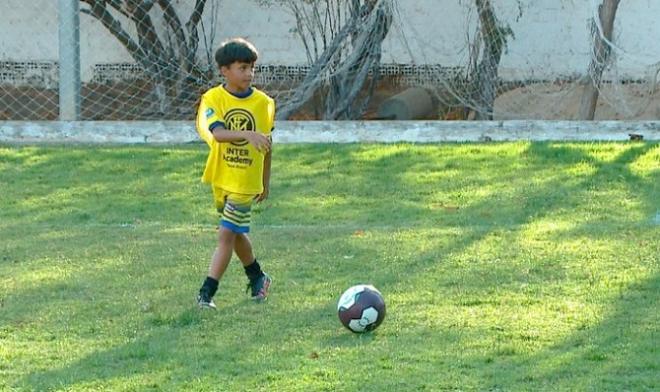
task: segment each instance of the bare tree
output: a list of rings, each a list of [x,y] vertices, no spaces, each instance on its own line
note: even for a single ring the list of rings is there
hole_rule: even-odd
[[[296,31],[304,44],[311,69],[302,82],[279,107],[278,118],[286,120],[316,95],[322,94],[324,109],[323,118],[330,120],[359,118],[365,110],[380,72],[381,45],[387,34],[391,25],[393,12],[393,0],[352,0],[348,1],[328,0],[282,0],[278,1],[296,16]]]
[[[470,10],[473,4],[477,13],[477,30],[473,37],[468,36],[469,57],[464,71],[445,81],[441,81],[435,90],[437,100],[442,104],[448,107],[462,107],[461,118],[466,118],[478,120],[489,120],[493,118],[495,100],[501,83],[498,75],[500,62],[509,38],[514,36],[513,31],[508,24],[501,22],[497,16],[491,0],[469,0]],[[522,1],[517,0],[518,10],[518,18],[522,17]]]
[[[81,9],[82,13],[90,15],[96,19],[122,44],[137,63],[141,65],[154,85],[153,93],[156,97],[157,108],[155,110],[164,114],[178,101],[188,99],[187,94],[194,90],[189,87],[197,82],[209,80],[212,76],[209,69],[202,69],[195,60],[200,39],[198,28],[207,0],[196,0],[193,10],[185,23],[180,18],[170,0],[79,0],[89,7]],[[159,30],[154,23],[150,14],[157,6],[162,12],[166,27],[164,32]],[[118,15],[122,15],[134,25],[136,33],[133,37],[119,19]]]
[[[496,96],[498,81],[498,71],[499,65],[503,51],[506,47],[507,37],[514,34],[509,26],[502,25],[497,19],[490,0],[475,0],[480,24],[480,29],[483,45],[483,51],[481,60],[474,73],[471,78],[476,86],[474,100],[477,109],[475,119],[480,120],[492,120],[493,114],[494,103]]]
[[[595,116],[596,105],[598,100],[602,77],[602,74],[610,58],[611,49],[610,44],[612,40],[614,23],[616,14],[620,0],[603,0],[598,9],[598,20],[592,20],[593,51],[591,60],[588,71],[588,75],[585,79],[584,84],[584,92],[581,101],[578,118],[584,120],[593,120]]]

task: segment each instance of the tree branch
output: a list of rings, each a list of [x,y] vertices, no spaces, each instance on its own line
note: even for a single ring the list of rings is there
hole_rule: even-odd
[[[322,82],[320,75],[326,72],[331,63],[332,58],[338,50],[342,42],[350,33],[355,28],[356,20],[342,28],[339,33],[324,52],[321,55],[312,66],[309,72],[301,83],[301,86],[293,97],[280,108],[277,115],[279,119],[287,119],[306,102],[313,96],[314,92],[318,89]]]
[[[195,6],[193,11],[189,19],[185,25],[188,32],[188,45],[190,49],[189,54],[192,57],[191,62],[197,51],[199,43],[199,36],[197,27],[201,20],[202,15],[204,11],[206,0],[196,0]]]
[[[148,68],[148,59],[141,48],[122,27],[119,21],[114,18],[107,9],[104,1],[100,0],[81,0],[90,6],[90,10],[81,10],[81,12],[92,16],[101,22],[104,27],[125,47],[133,58],[146,69]]]
[[[167,62],[164,54],[165,50],[159,38],[150,16],[148,14],[154,4],[153,1],[130,0],[126,0],[126,5],[127,11],[131,18],[135,23],[138,34],[138,40],[141,46],[145,48],[145,52],[155,68],[157,73],[161,73],[165,71]]]
[[[189,72],[192,67],[192,63],[187,53],[188,49],[186,37],[183,27],[179,18],[171,4],[170,0],[158,0],[158,4],[163,11],[165,21],[173,32],[175,37],[176,49],[174,52],[178,54],[183,65],[184,71]]]
[[[620,0],[603,0],[598,9],[598,21],[594,20],[592,22],[593,47],[592,58],[589,67],[588,76],[579,109],[578,118],[584,120],[593,120],[595,117],[596,106],[599,95],[599,89],[601,85],[602,74],[610,57],[611,50],[610,45],[612,37],[615,17]]]

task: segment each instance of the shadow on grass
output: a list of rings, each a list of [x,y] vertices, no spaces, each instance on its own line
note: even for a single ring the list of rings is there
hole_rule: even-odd
[[[427,275],[427,271],[450,256],[458,254],[489,236],[520,231],[531,223],[557,213],[565,214],[579,209],[588,210],[583,205],[590,200],[594,189],[607,189],[614,182],[626,188],[632,197],[638,198],[644,209],[652,210],[658,201],[651,183],[631,173],[628,165],[655,146],[651,144],[641,144],[628,148],[611,162],[597,162],[595,158],[575,148],[542,144],[531,144],[523,154],[530,162],[530,172],[556,171],[560,174],[539,184],[532,184],[530,179],[511,180],[517,173],[505,172],[495,178],[477,180],[476,187],[486,183],[496,187],[510,183],[510,192],[498,194],[481,200],[454,211],[428,211],[424,204],[402,208],[402,216],[414,216],[423,223],[421,227],[433,227],[434,221],[438,228],[460,228],[460,232],[447,241],[438,239],[408,236],[407,241],[421,243],[428,242],[427,249],[407,249],[403,243],[398,251],[406,251],[411,257],[395,257],[396,266],[402,273],[398,275],[387,275],[393,271],[376,260],[394,259],[392,254],[385,254],[368,241],[360,241],[353,238],[350,229],[340,240],[326,246],[327,250],[344,248],[346,252],[364,256],[371,255],[372,263],[365,262],[361,257],[355,257],[353,268],[372,278],[375,283],[384,284],[383,288],[388,290],[412,286],[411,281]],[[478,260],[474,268],[483,268],[482,273],[489,274],[497,273],[501,276],[515,276],[518,266],[505,263],[481,265]],[[579,162],[590,162],[598,167],[595,173],[577,177],[560,171]],[[639,223],[624,214],[608,217],[616,230]],[[396,176],[386,181],[395,189],[407,189],[407,184]],[[579,228],[560,232],[560,236],[573,237],[586,231]],[[598,226],[602,223],[595,218],[585,218],[584,226]],[[416,157],[411,160],[411,165],[421,164],[427,160],[423,157]],[[414,227],[402,227],[401,231],[415,231]],[[451,185],[439,184],[440,192]],[[546,268],[562,268],[548,264]],[[604,237],[617,233],[609,231]],[[357,221],[365,222],[358,216]],[[340,246],[342,241],[348,245]],[[384,167],[390,162],[383,162]],[[454,284],[451,280],[446,284]]]
[[[485,331],[403,329],[394,334],[388,330],[388,319],[382,328],[371,334],[354,335],[337,325],[338,334],[328,333],[314,345],[315,338],[291,329],[279,330],[280,339],[263,341],[263,335],[243,334],[232,329],[232,325],[218,324],[218,315],[200,313],[195,309],[187,310],[150,324],[150,333],[113,348],[97,351],[59,369],[34,372],[21,380],[21,385],[33,390],[63,389],[87,386],[102,387],[115,379],[148,376],[151,388],[184,387],[195,380],[212,378],[221,380],[224,386],[239,384],[247,378],[258,384],[268,384],[267,375],[285,372],[305,372],[338,348],[356,350],[353,354],[344,354],[346,361],[355,361],[364,354],[368,356],[354,366],[360,371],[398,369],[396,376],[369,378],[369,391],[385,390],[397,384],[413,389],[538,390],[653,390],[658,385],[657,336],[658,316],[649,310],[659,307],[660,281],[656,275],[634,285],[615,299],[599,324],[574,332],[560,342],[529,353],[519,352],[516,347],[494,347],[483,353],[461,353],[460,347]],[[314,307],[294,312],[278,309],[276,319],[308,321],[309,325],[298,325],[297,329],[316,330],[328,328],[328,306]],[[288,360],[281,363],[271,356],[266,359],[257,355],[263,344],[289,346],[292,334],[297,339],[311,340],[311,350],[322,350],[317,360],[314,351],[290,352],[283,348]],[[226,329],[236,339],[207,340],[205,331],[211,328]],[[341,365],[320,362],[318,366],[340,373],[349,370]],[[396,346],[400,351],[379,350],[376,358],[367,355],[382,344]],[[423,337],[443,336],[442,345],[434,345]],[[442,369],[453,372],[459,367],[460,377],[447,378]],[[266,322],[267,336],[280,328]],[[240,303],[224,310],[231,313],[246,305]],[[299,366],[290,362],[292,354],[299,357]],[[354,386],[355,379],[351,377],[345,385]],[[266,369],[258,376],[254,369]]]
[[[639,197],[645,208],[656,208],[656,197],[644,181],[630,172],[626,165],[653,147],[646,144],[629,148],[613,162],[599,162],[578,149],[547,144],[531,144],[524,153],[530,166],[527,174],[565,168],[581,161],[597,166],[596,172],[577,179],[566,173],[531,186],[525,179],[517,179],[518,170],[504,170],[510,157],[479,156],[466,164],[444,161],[431,170],[466,170],[468,174],[454,184],[450,178],[441,179],[436,188],[430,183],[419,189],[413,188],[406,170],[421,170],[429,165],[429,155],[404,152],[353,165],[355,157],[346,152],[358,147],[340,148],[341,153],[326,152],[305,157],[301,163],[312,165],[310,178],[301,180],[302,171],[282,177],[283,183],[273,185],[280,198],[260,216],[264,223],[285,221],[317,224],[321,233],[326,222],[364,224],[368,232],[370,224],[396,227],[400,222],[413,222],[413,226],[447,228],[460,227],[462,231],[450,241],[429,240],[428,249],[415,249],[412,239],[404,238],[400,244],[412,257],[383,254],[371,242],[352,239],[354,228],[314,243],[324,256],[316,256],[310,248],[300,261],[328,263],[323,278],[342,288],[347,283],[340,273],[345,269],[370,277],[384,292],[405,291],[421,279],[436,280],[437,296],[449,288],[460,286],[474,298],[487,297],[492,289],[480,278],[489,274],[515,280],[518,266],[510,264],[469,266],[475,275],[468,277],[451,274],[439,277],[432,272],[449,255],[457,255],[497,231],[515,232],[528,224],[562,209],[570,209],[582,204],[591,189],[610,186],[613,177]],[[213,321],[186,310],[177,315],[140,321],[150,333],[113,348],[97,351],[59,369],[32,373],[21,381],[33,389],[64,388],[83,383],[103,383],[115,378],[164,371],[180,384],[218,372],[215,362],[232,363],[231,369],[221,369],[218,374],[233,380],[242,372],[249,374],[261,364],[257,358],[243,358],[239,353],[257,353],[262,342],[244,338],[219,344],[209,351],[196,336],[200,328],[214,328]],[[473,376],[478,389],[517,388],[528,382],[550,390],[555,386],[568,389],[573,385],[589,385],[589,376],[606,376],[606,372],[589,370],[581,373],[571,368],[570,360],[558,365],[552,362],[558,352],[586,356],[594,353],[595,363],[607,364],[606,369],[628,369],[623,361],[633,354],[628,348],[623,360],[593,350],[600,345],[612,350],[619,349],[615,336],[622,329],[628,344],[639,350],[654,335],[639,330],[640,343],[634,341],[632,326],[647,323],[642,306],[629,307],[637,300],[634,293],[655,290],[649,301],[657,307],[657,278],[639,286],[613,306],[617,308],[599,326],[577,332],[562,343],[521,360],[515,352],[441,358],[465,364],[465,379],[449,380],[448,388],[461,388],[461,382]],[[505,188],[509,183],[512,192],[485,197],[455,211],[428,209],[428,203],[434,195],[444,200],[443,192],[454,194],[466,193],[481,187]],[[297,330],[314,319],[309,328],[325,328],[334,314],[328,315],[329,306],[314,306],[303,310],[283,310],[278,317],[293,320]],[[400,378],[415,387],[433,389],[432,381],[440,377],[427,367],[409,367]],[[356,339],[352,335],[327,338],[320,343],[327,347],[349,347],[372,344],[377,333]],[[329,206],[286,204],[288,198],[295,199],[303,195],[316,200],[337,198],[337,203]],[[490,178],[481,175],[477,167],[488,159],[496,160],[503,170]],[[368,262],[358,258],[341,266],[330,265],[341,256],[340,252],[373,256]],[[143,196],[112,204],[121,210],[139,209]],[[416,348],[439,362],[438,347],[414,344]],[[468,333],[451,336],[453,332],[444,331],[453,346],[470,337]],[[384,379],[369,386],[374,390],[386,390],[392,379]],[[171,204],[158,201],[155,208],[171,209],[185,201],[178,199]],[[47,220],[69,222],[65,214],[53,211]],[[292,146],[285,151],[294,157],[306,150]],[[101,284],[115,272],[108,269],[97,282]],[[134,244],[140,247],[156,247],[157,241]],[[593,343],[586,347],[573,345],[586,339]],[[385,179],[382,173],[393,167],[394,174]],[[289,268],[313,268],[291,262]],[[500,369],[513,378],[501,380]],[[278,257],[288,256],[281,244]],[[190,165],[192,161],[185,159],[176,164]],[[378,259],[388,259],[389,265],[379,264]],[[102,182],[112,184],[112,174]],[[403,336],[413,344],[415,336]],[[314,180],[323,183],[317,188],[313,187]],[[620,327],[629,321],[628,331]],[[157,215],[147,214],[147,218],[157,219]],[[558,380],[566,375],[569,381]]]
[[[201,203],[191,203],[191,199],[201,201],[201,192],[197,193],[204,160],[203,151],[193,148],[146,147],[69,147],[27,147],[15,149],[17,156],[7,160],[12,163],[0,174],[0,182],[10,185],[0,199],[6,207],[0,213],[4,226],[12,223],[25,225],[27,216],[30,223],[43,225],[56,224],[85,224],[90,222],[123,223],[136,221],[161,220],[163,210],[168,211],[168,219],[190,220],[191,211],[182,207]]]
[[[537,390],[608,390],[615,391],[624,390],[647,391],[656,390],[660,384],[659,370],[660,365],[658,345],[660,318],[659,313],[653,310],[660,308],[660,275],[656,274],[643,281],[632,284],[617,298],[613,298],[600,323],[574,332],[559,343],[530,354],[495,357],[491,354],[481,358],[474,358],[475,361],[484,361],[490,364],[486,375],[494,380],[490,383],[482,383],[482,389],[489,390],[501,388],[507,389],[515,385],[528,385]],[[513,379],[501,378],[500,374],[512,375]]]
[[[190,380],[204,378],[211,374],[223,373],[222,369],[228,364],[232,364],[232,371],[240,371],[235,367],[240,361],[245,342],[241,340],[204,341],[205,330],[213,328],[231,329],[231,325],[218,325],[210,314],[204,314],[194,307],[173,316],[157,317],[147,323],[126,343],[117,345],[109,344],[112,348],[100,349],[60,368],[50,370],[33,372],[21,380],[21,385],[31,390],[70,389],[75,387],[108,388],[113,380],[134,378],[129,384],[139,387],[142,375],[152,375],[147,384],[137,388],[160,389],[172,384],[184,386]]]

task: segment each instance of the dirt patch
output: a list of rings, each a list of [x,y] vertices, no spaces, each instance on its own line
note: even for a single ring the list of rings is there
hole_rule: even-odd
[[[150,96],[151,87],[147,83],[139,81],[108,84],[87,84],[83,86],[81,93],[81,120],[95,120],[124,121],[147,120],[193,120],[196,106],[196,97],[181,102],[166,113],[159,113],[156,109]],[[59,113],[59,98],[57,89],[45,89],[30,87],[14,87],[5,85],[0,87],[0,120],[38,121],[47,120],[57,120]],[[194,96],[199,97],[200,92]]]
[[[196,99],[203,91],[203,87],[190,94],[191,98],[181,101],[166,113],[159,113],[149,96],[150,84],[141,81],[106,84],[86,84],[82,91],[81,114],[82,120],[132,121],[137,120],[194,120]],[[498,96],[495,102],[495,120],[517,119],[566,120],[576,120],[583,88],[573,83],[534,84],[510,90]],[[652,95],[648,90],[648,85],[637,84],[604,85],[597,107],[596,120],[660,120],[660,93],[657,88]],[[0,120],[40,121],[40,120],[58,120],[58,90],[29,87],[0,86]],[[406,89],[391,79],[383,79],[377,86],[363,116],[365,120],[377,119],[378,106],[386,99]],[[293,116],[291,120],[320,120],[324,109],[320,100],[311,100]],[[439,108],[434,119],[455,120],[465,119],[466,112],[460,108]],[[265,86],[264,90],[277,98],[278,91]]]
[[[583,87],[575,83],[564,83],[562,84],[546,84],[530,85],[512,90],[498,96],[495,102],[495,119],[501,120],[512,119],[576,120],[583,92]],[[648,84],[632,84],[605,85],[601,90],[594,120],[660,120],[660,93],[657,89],[651,94]]]

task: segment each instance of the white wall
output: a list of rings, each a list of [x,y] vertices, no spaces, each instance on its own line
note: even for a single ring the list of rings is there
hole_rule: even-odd
[[[502,75],[517,78],[543,78],[584,72],[587,66],[590,47],[588,21],[600,0],[523,0],[522,16],[518,18],[518,0],[494,0],[495,5],[502,20],[510,23],[515,35],[502,59]],[[384,47],[383,62],[455,65],[464,64],[467,54],[467,34],[474,34],[476,16],[472,7],[472,0],[398,0],[398,14]],[[210,28],[213,3],[218,7],[217,32],[213,47],[217,46],[222,39],[233,36],[243,36],[252,40],[261,51],[261,64],[300,65],[307,61],[302,45],[291,30],[294,25],[294,17],[276,7],[263,8],[253,0],[209,0],[204,20],[206,28]],[[57,61],[57,0],[0,0],[0,61]],[[638,77],[645,76],[649,65],[660,61],[660,24],[656,22],[660,12],[660,0],[625,0],[620,5],[615,28],[619,60],[619,71],[627,76]],[[84,80],[90,80],[93,64],[131,62],[131,58],[123,47],[91,16],[81,15],[81,57]],[[176,0],[175,4],[187,16],[195,0]]]
[[[541,78],[585,72],[588,64],[591,45],[589,22],[601,0],[523,0],[520,11],[516,0],[494,0],[498,16],[510,25],[515,35],[502,58],[500,71],[503,76]],[[468,55],[467,44],[467,34],[474,35],[476,15],[472,0],[400,0],[399,13],[401,17],[385,45],[385,62],[441,63],[447,65],[464,64]],[[615,51],[619,58],[619,71],[628,76],[643,74],[649,65],[660,61],[660,24],[656,22],[660,14],[660,0],[625,0],[619,7],[615,23],[615,43],[622,51]],[[407,45],[411,50],[405,51]]]

